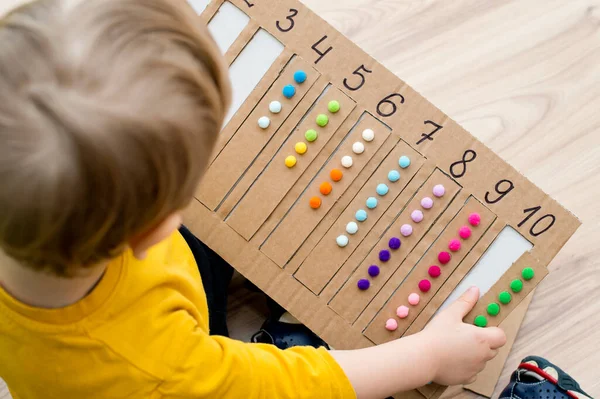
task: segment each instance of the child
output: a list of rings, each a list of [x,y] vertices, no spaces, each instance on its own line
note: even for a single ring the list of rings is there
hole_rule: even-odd
[[[243,343],[209,334],[207,299],[193,254],[178,229],[182,221],[180,211],[191,201],[223,122],[230,98],[226,68],[213,40],[183,0],[37,0],[10,13],[0,24],[0,365],[0,374],[16,399],[55,398],[380,398],[434,381],[445,385],[470,382],[506,341],[503,332],[496,328],[481,329],[461,322],[479,298],[477,289],[470,289],[458,302],[434,319],[423,332],[376,347],[350,351],[330,351],[305,346],[281,350],[272,345]]]

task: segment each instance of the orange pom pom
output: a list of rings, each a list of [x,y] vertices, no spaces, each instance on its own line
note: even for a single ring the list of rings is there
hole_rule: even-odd
[[[342,179],[343,175],[342,171],[341,171],[338,169],[332,169],[330,173],[330,177],[334,182],[338,182]]]
[[[325,196],[330,194],[332,191],[332,185],[328,182],[323,182],[320,186],[320,190],[321,194],[325,195]]]
[[[320,198],[315,196],[316,197],[312,197],[309,202],[311,208],[314,209],[318,209],[321,205],[321,200]]]

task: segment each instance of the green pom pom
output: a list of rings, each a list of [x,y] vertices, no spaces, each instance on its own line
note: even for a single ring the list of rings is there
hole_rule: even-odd
[[[501,303],[506,305],[510,303],[512,299],[512,297],[510,293],[506,291],[505,291],[499,294],[499,300]]]
[[[326,114],[319,114],[316,119],[316,122],[318,126],[323,127],[327,126],[329,120]]]
[[[479,327],[486,327],[487,325],[487,319],[486,317],[482,315],[478,315],[475,319],[473,324]]]
[[[337,113],[340,109],[340,104],[338,101],[334,100],[333,100],[328,103],[328,108],[329,112],[333,113]]]
[[[497,316],[500,312],[500,305],[496,303],[490,303],[487,307],[487,313],[491,316]]]
[[[534,278],[535,274],[534,270],[530,267],[528,267],[523,269],[522,274],[523,279],[527,281],[531,280]]]
[[[314,142],[317,138],[318,137],[318,133],[313,129],[311,129],[306,131],[305,136],[306,140],[310,142]]]
[[[515,293],[518,293],[522,291],[523,287],[523,283],[520,279],[516,279],[512,281],[510,285],[511,290]]]

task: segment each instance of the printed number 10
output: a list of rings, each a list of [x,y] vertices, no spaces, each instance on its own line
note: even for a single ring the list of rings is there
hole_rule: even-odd
[[[531,227],[529,231],[531,235],[536,237],[546,232],[553,226],[556,221],[556,217],[551,214],[547,214],[536,220]],[[525,219],[518,224],[518,227],[522,227],[524,225],[540,210],[541,210],[541,206],[536,206],[536,207],[525,209],[523,213],[530,213]]]

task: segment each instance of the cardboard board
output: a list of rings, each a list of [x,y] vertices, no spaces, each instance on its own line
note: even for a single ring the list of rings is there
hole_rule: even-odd
[[[223,129],[210,166],[193,202],[186,212],[186,224],[200,238],[240,272],[330,344],[339,349],[361,348],[421,331],[508,225],[534,246],[505,268],[464,321],[472,324],[477,315],[485,316],[489,325],[503,325],[509,332],[509,342],[513,342],[526,306],[519,307],[547,273],[547,265],[580,225],[579,220],[406,84],[320,18],[297,0],[232,0],[226,7],[236,6],[251,19],[231,44],[229,35],[225,59],[236,68],[248,58],[247,53],[257,35],[270,35],[285,48],[275,59],[272,55],[263,75]],[[495,360],[469,389],[490,395],[506,357]],[[446,388],[433,384],[396,396],[404,398],[438,398]],[[511,301],[495,316],[487,315],[486,308],[504,291],[511,292]],[[198,23],[210,23],[225,1],[214,0],[205,7]],[[470,226],[472,236],[459,239],[461,249],[448,251],[449,240],[457,239],[459,227]],[[269,104],[276,99],[285,106],[280,114],[269,113]],[[439,265],[438,254],[444,250],[453,254],[450,263]],[[282,95],[283,87],[290,84],[296,87],[296,95],[288,99]],[[409,316],[400,320],[395,313],[400,305],[410,306]],[[536,271],[533,279],[525,281],[520,273],[526,266]],[[266,130],[257,127],[259,117],[268,116],[272,123]],[[385,329],[385,321],[393,317],[400,325],[393,332]],[[407,296],[415,292],[420,295],[419,305],[407,305]],[[518,278],[523,282],[523,289],[513,293],[509,285]],[[429,276],[429,267],[438,264],[442,272],[438,278]],[[314,141],[306,141],[305,132],[315,128],[319,137]],[[482,222],[476,226],[469,225],[469,215],[479,214]],[[293,75],[299,70],[306,72],[306,81],[297,83]],[[304,154],[295,153],[295,144],[303,142],[308,146]],[[433,187],[442,184],[446,190],[443,196],[435,197]],[[424,293],[418,288],[421,280],[428,280],[432,287]],[[342,180],[331,180],[331,169],[343,171]],[[318,126],[315,119],[322,114],[328,117],[327,126]],[[321,200],[320,208],[312,209],[308,202],[315,196]],[[392,237],[401,238],[399,249],[388,248]],[[340,105],[339,112],[328,111],[329,102],[336,100]],[[411,216],[414,211],[422,211],[424,220],[416,223]],[[363,137],[365,128],[376,132],[372,142]],[[412,225],[412,234],[404,236],[399,233],[404,225]],[[363,209],[369,217],[363,221],[356,220],[356,212]],[[297,161],[294,167],[286,167],[284,160],[293,155]],[[325,195],[319,190],[323,183],[331,184],[331,193]],[[347,168],[341,163],[344,156],[351,156],[354,164]],[[392,182],[387,175],[393,170],[400,172],[400,179]],[[377,264],[381,273],[369,277],[368,268]],[[346,231],[349,222],[355,222],[359,230],[352,234]],[[379,256],[381,250],[390,250],[391,259],[384,261]],[[369,289],[359,290],[358,280],[369,280]],[[431,208],[421,206],[425,196],[434,200]],[[354,153],[353,144],[361,142],[365,152]],[[336,242],[343,235],[349,243],[341,248]],[[378,203],[370,210],[366,202],[372,196]],[[380,183],[388,187],[386,194],[376,193]],[[410,165],[400,165],[402,155],[410,158]]]

